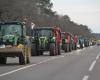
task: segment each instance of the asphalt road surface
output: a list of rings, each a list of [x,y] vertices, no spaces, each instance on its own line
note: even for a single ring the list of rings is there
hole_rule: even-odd
[[[58,56],[49,56],[46,52],[44,56],[34,57],[31,58],[31,63],[27,65],[19,65],[18,62],[18,58],[8,58],[7,63],[6,65],[0,65],[0,80],[100,80],[100,57],[99,59],[100,55],[100,47],[98,46],[94,46],[86,48],[82,49],[79,49],[75,51],[67,53],[62,53],[62,55]]]

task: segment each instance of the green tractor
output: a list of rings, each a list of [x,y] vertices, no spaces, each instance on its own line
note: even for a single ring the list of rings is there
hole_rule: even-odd
[[[71,35],[67,32],[63,32],[61,33],[62,41],[62,50],[64,50],[66,52],[72,51],[72,39]]]
[[[84,46],[87,47],[89,46],[89,41],[91,41],[87,38],[84,38]]]
[[[84,37],[80,36],[78,36],[77,48],[81,48],[81,49],[85,47],[84,42]]]
[[[0,23],[0,64],[6,64],[7,60],[7,57],[19,57],[19,64],[23,65],[29,63],[30,61],[31,52],[30,52],[31,50],[30,41],[28,36],[26,36],[26,29],[25,24],[18,22],[4,22]]]
[[[34,28],[32,31],[32,41],[31,39],[32,43],[32,51],[31,49],[32,54],[30,55],[35,56],[43,55],[44,50],[45,51],[49,51],[50,52],[50,56],[60,55],[61,53],[60,54],[61,42],[61,32],[59,28],[57,27],[36,27],[38,28]]]

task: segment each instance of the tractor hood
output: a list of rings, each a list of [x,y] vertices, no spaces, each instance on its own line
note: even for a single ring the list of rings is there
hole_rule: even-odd
[[[4,35],[2,38],[2,40],[3,44],[14,45],[18,44],[17,43],[17,41],[18,37],[14,35]]]

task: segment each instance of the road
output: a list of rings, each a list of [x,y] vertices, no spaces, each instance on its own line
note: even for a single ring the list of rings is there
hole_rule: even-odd
[[[44,56],[34,57],[31,58],[31,63],[27,65],[19,65],[17,61],[18,58],[14,59],[12,58],[8,58],[7,63],[6,65],[0,65],[0,80],[100,80],[100,57],[99,59],[100,55],[100,47],[98,46],[94,46],[86,48],[83,49],[79,49],[75,51],[67,53],[62,53],[62,55],[58,56],[53,56],[55,57],[49,56],[47,55],[49,53],[45,53],[47,54],[45,55]]]

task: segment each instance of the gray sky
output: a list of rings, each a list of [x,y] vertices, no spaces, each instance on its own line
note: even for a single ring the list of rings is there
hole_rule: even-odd
[[[57,11],[57,13],[62,14],[67,14],[71,19],[72,20],[77,23],[86,25],[90,28],[91,28],[93,32],[97,32],[100,33],[100,0],[51,0],[54,4],[53,10]]]

